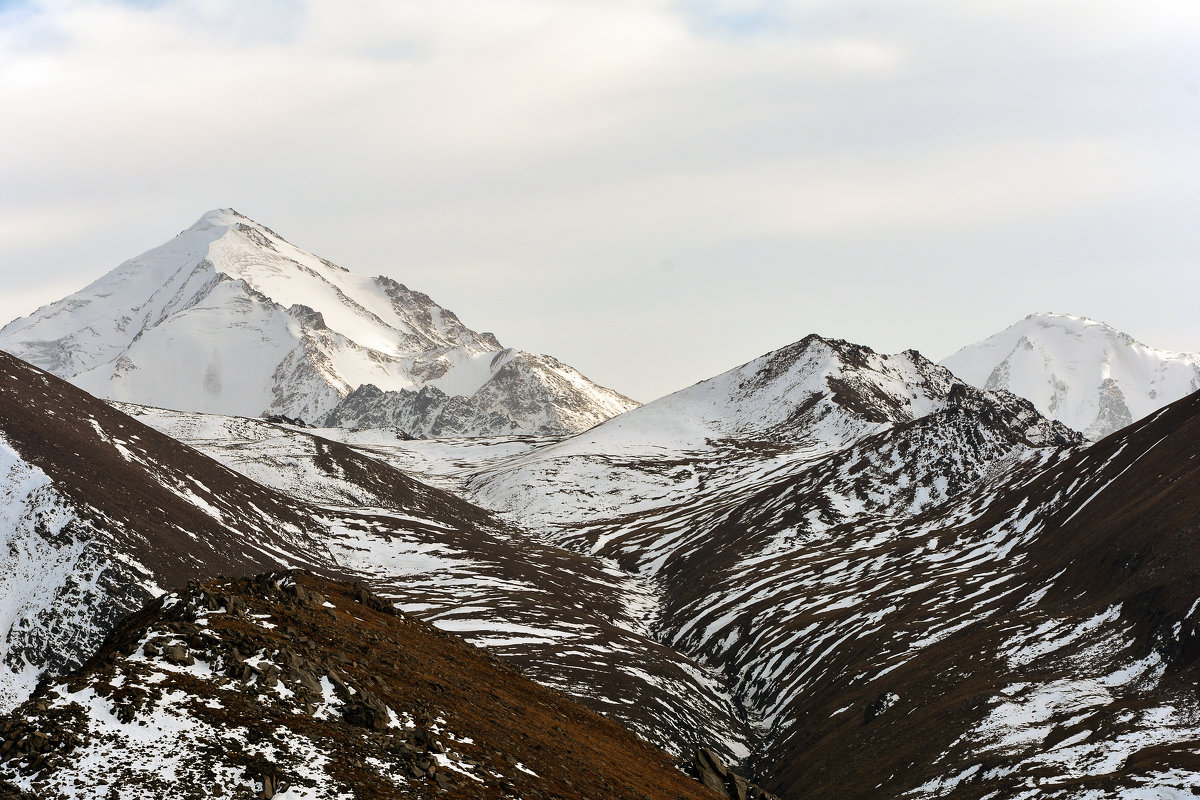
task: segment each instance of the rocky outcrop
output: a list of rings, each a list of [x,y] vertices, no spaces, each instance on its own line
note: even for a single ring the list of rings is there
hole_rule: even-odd
[[[398,429],[419,438],[463,436],[566,435],[580,432],[638,405],[620,394],[596,387],[574,369],[552,358],[506,350],[494,357],[497,366],[491,379],[471,395],[451,395],[430,384],[415,390],[386,391],[367,383],[347,395],[323,420],[326,427]]]
[[[726,766],[718,756],[707,748],[698,748],[690,767],[700,782],[728,800],[779,800],[776,796],[766,791]]]

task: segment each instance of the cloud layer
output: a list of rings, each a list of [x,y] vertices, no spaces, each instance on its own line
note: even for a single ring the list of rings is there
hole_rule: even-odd
[[[1200,6],[1192,2],[992,2],[662,2],[502,0],[312,2],[204,0],[111,2],[50,0],[0,4],[0,187],[1,316],[9,318],[89,282],[125,258],[156,245],[212,207],[230,205],[355,272],[388,274],[429,293],[473,325],[524,349],[548,351],[620,390],[646,400],[816,331],[892,350],[915,346],[938,358],[1035,310],[1057,310],[1099,317],[1157,346],[1200,350],[1192,299],[1200,295],[1196,206],[1200,188]]]

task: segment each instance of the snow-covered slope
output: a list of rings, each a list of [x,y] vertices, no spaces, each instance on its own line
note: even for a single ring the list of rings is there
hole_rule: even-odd
[[[0,546],[6,554],[0,577],[0,629],[6,634],[0,641],[0,713],[12,708],[31,691],[44,670],[60,671],[79,664],[79,659],[65,655],[96,648],[113,619],[106,619],[98,602],[104,592],[86,581],[73,580],[77,572],[99,576],[100,561],[86,544],[96,534],[87,520],[56,490],[44,472],[23,460],[0,436]],[[135,597],[152,597],[153,583],[134,579],[126,589]],[[53,625],[42,624],[51,608],[56,619]]]
[[[319,423],[350,393],[366,384],[391,393],[429,391],[455,401],[456,412],[440,422],[435,416],[425,427],[462,435],[489,432],[565,433],[583,430],[636,404],[556,361],[503,347],[493,334],[470,331],[456,316],[427,297],[386,277],[362,278],[296,247],[265,227],[226,208],[210,212],[171,241],[121,265],[86,288],[0,329],[0,347],[101,397],[168,408],[254,416],[268,412]],[[359,417],[372,413],[361,402],[356,408]]]
[[[1099,321],[1063,314],[1041,313],[1029,316],[1001,332],[962,349],[940,363],[964,380],[980,388],[1008,390],[1031,401],[1043,414],[1081,432],[1095,441],[1189,394],[1200,389],[1200,354],[1172,352],[1149,347]]]

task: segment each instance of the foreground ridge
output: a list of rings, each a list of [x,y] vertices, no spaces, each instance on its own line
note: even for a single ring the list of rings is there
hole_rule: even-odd
[[[43,684],[36,695],[0,723],[3,739],[0,774],[11,786],[49,798],[94,798],[103,786],[113,799],[163,794],[181,798],[357,797],[362,798],[426,797],[625,798],[632,800],[711,800],[715,795],[677,770],[672,760],[610,721],[525,678],[512,666],[397,611],[361,586],[290,570],[243,579],[191,584],[185,591],[158,599],[118,627],[94,657],[73,674]]]

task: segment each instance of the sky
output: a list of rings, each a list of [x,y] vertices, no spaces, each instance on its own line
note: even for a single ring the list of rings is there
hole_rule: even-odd
[[[428,294],[474,329],[494,331],[505,345],[554,355],[599,382],[645,402],[816,332],[894,352],[914,347],[936,361],[1039,310],[1100,318],[1154,347],[1200,352],[1200,5],[1194,0],[863,0],[437,0],[0,0],[0,324],[64,296],[191,225],[208,209],[231,206],[300,246],[358,273],[387,275]]]

